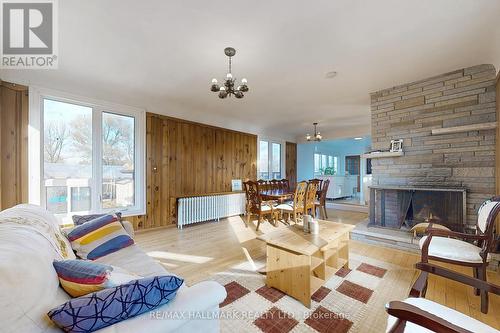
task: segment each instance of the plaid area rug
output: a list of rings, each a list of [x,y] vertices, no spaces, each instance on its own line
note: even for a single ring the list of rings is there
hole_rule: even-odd
[[[349,269],[340,269],[317,291],[312,296],[312,302],[310,310],[298,301],[273,288],[268,288],[265,284],[265,276],[256,271],[265,265],[264,259],[251,263],[244,263],[234,267],[227,271],[215,274],[212,279],[222,284],[226,289],[228,296],[221,306],[221,332],[270,332],[274,333],[289,332],[334,332],[338,333],[367,332],[385,332],[386,313],[383,306],[390,300],[400,300],[406,298],[415,271],[362,256],[350,255]]]

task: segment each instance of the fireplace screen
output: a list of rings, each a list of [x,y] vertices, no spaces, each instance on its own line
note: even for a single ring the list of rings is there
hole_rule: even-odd
[[[430,189],[420,188],[407,189],[385,188],[371,188],[370,213],[370,226],[377,226],[398,229],[409,229],[418,223],[427,222],[437,223],[446,226],[452,230],[457,231],[463,231],[465,220],[465,190]]]

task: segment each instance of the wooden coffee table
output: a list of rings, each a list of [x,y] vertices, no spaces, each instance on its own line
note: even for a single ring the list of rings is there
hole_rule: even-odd
[[[266,286],[278,289],[302,302],[306,306],[310,308],[312,294],[316,291],[339,269],[343,267],[348,268],[349,252],[348,248],[350,232],[355,226],[335,222],[319,220],[320,230],[318,236],[303,232],[301,224],[289,226],[257,237],[267,244]]]

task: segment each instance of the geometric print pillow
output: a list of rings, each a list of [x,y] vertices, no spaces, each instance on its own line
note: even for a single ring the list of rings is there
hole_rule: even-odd
[[[183,279],[173,276],[157,276],[135,280],[123,285],[99,291],[88,295],[73,299],[49,311],[48,316],[55,324],[66,332],[72,332],[76,333],[91,332],[112,325],[116,323],[152,310],[162,305],[167,303],[175,297],[177,291],[183,283]]]
[[[79,257],[84,259],[95,260],[133,244],[134,242],[117,218],[111,215],[105,215],[75,227],[67,236],[73,249]]]

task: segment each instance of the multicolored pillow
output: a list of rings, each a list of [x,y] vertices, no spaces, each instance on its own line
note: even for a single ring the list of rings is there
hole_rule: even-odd
[[[54,261],[53,264],[59,278],[60,283],[62,287],[70,296],[75,297],[81,296],[104,289],[108,287],[108,279],[109,273],[113,270],[112,266],[92,262],[83,260],[63,260],[61,261]]]
[[[66,332],[72,332],[76,333],[85,332],[92,332],[152,310],[162,305],[167,303],[175,297],[178,289],[182,286],[183,280],[174,276],[159,276],[140,279],[114,288],[110,288],[71,300],[55,308],[48,312],[48,316],[55,324]]]
[[[126,231],[116,217],[109,215],[105,215],[76,227],[67,235],[73,249],[80,258],[94,260],[134,244],[133,240]]]
[[[53,265],[57,273],[61,286],[70,296],[75,297],[81,296],[125,283],[141,278],[140,276],[130,273],[120,268],[85,260],[68,260],[54,261]]]
[[[89,215],[73,215],[72,218],[73,222],[75,226],[81,225],[85,223],[89,222],[93,220],[104,216],[108,214],[91,214]],[[118,212],[114,214],[117,218],[117,219],[121,221],[122,213]]]

